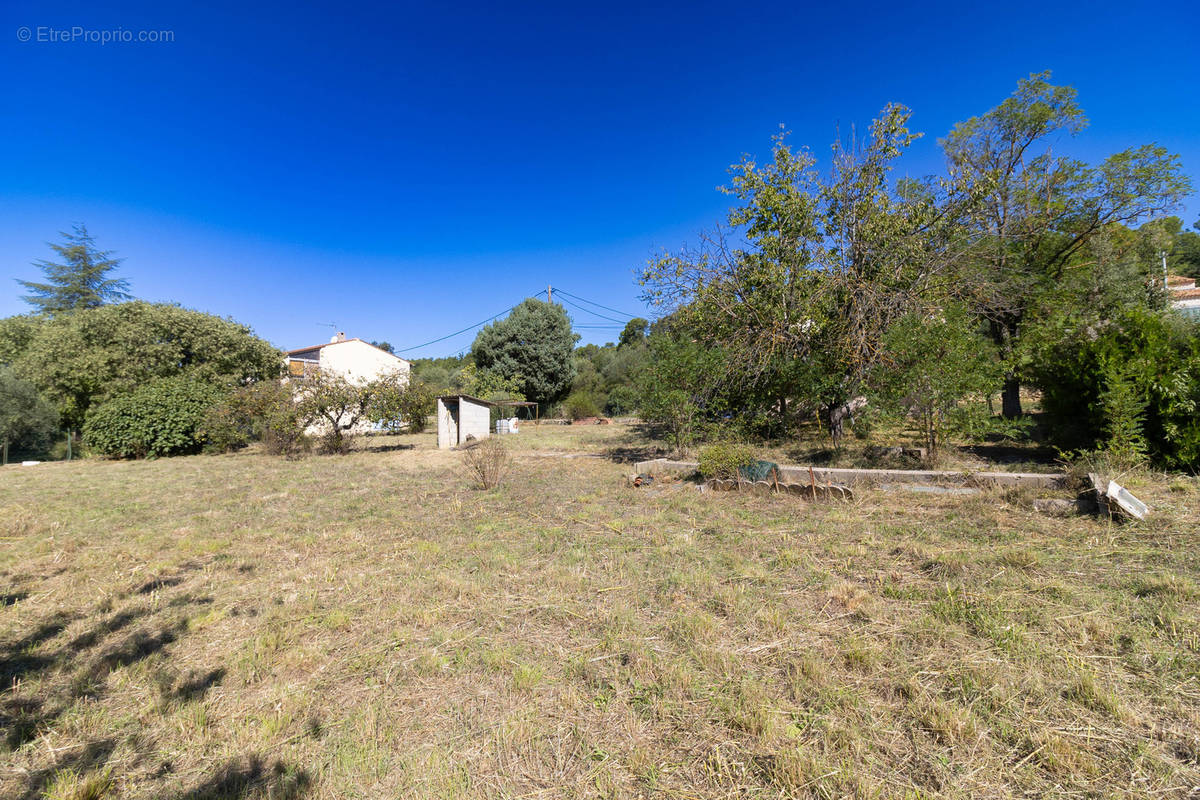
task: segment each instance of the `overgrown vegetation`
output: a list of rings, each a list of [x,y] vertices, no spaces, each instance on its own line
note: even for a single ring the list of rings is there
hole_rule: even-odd
[[[1149,453],[1160,465],[1191,470],[1200,464],[1200,343],[1195,324],[1183,318],[1134,307],[1109,318],[1099,318],[1084,311],[1062,315],[1047,329],[1033,351],[1031,371],[1043,388],[1042,403],[1057,441],[1063,449],[1107,447],[1125,461],[1136,462]]]
[[[1200,464],[1192,433],[1197,387],[1190,361],[1197,345],[1197,327],[1168,309],[1156,253],[1190,246],[1176,221],[1154,218],[1174,207],[1192,188],[1176,157],[1157,145],[1136,146],[1091,165],[1050,149],[1055,137],[1080,133],[1086,123],[1073,88],[1052,85],[1042,73],[1021,81],[1013,95],[986,113],[961,123],[941,142],[948,161],[948,173],[916,180],[894,176],[905,151],[920,134],[909,129],[910,110],[889,104],[862,139],[835,142],[828,176],[822,177],[815,156],[778,136],[767,164],[748,156],[732,167],[728,193],[737,199],[724,228],[703,236],[698,247],[655,258],[641,273],[646,298],[664,313],[649,337],[650,364],[641,372],[643,416],[668,430],[677,449],[687,447],[704,428],[723,428],[740,437],[788,438],[816,417],[837,451],[847,426],[865,406],[917,418],[931,457],[952,427],[973,435],[997,428],[976,410],[999,392],[1005,420],[1022,417],[1020,389],[1026,381],[1045,394],[1054,443],[1104,444],[1120,459],[1137,461],[1143,451],[1159,466],[1194,469]]]
[[[355,438],[373,424],[383,430],[413,433],[423,431],[435,400],[427,386],[419,382],[405,383],[398,375],[385,375],[370,381],[356,383],[337,373],[315,370],[283,382],[269,381],[243,387],[212,408],[202,426],[203,433],[213,450],[227,452],[243,447],[252,442],[261,442],[268,453],[294,458],[310,449],[315,439],[320,451],[327,454],[343,454],[349,451]]]
[[[173,305],[132,301],[71,312],[50,318],[11,317],[0,330],[0,336],[7,340],[2,350],[14,374],[32,383],[59,411],[64,427],[81,428],[91,408],[159,379],[175,377],[231,389],[247,381],[269,379],[280,375],[282,354],[243,325],[227,319]]]

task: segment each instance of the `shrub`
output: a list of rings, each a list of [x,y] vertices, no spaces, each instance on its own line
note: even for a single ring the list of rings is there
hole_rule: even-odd
[[[222,400],[223,390],[211,385],[182,378],[168,378],[153,381],[133,391],[116,397],[104,403],[88,414],[83,430],[85,443],[99,454],[116,458],[136,458],[168,456],[199,452],[204,442],[201,427],[211,409]]]
[[[1098,398],[1104,410],[1107,438],[1103,446],[1114,462],[1127,468],[1141,466],[1146,460],[1148,446],[1143,432],[1148,401],[1136,385],[1128,368],[1110,362],[1105,368],[1105,387]]]
[[[949,304],[935,314],[910,312],[894,322],[883,338],[885,357],[871,374],[872,390],[884,409],[910,416],[917,421],[923,432],[929,455],[933,456],[948,431],[959,418],[954,413],[964,399],[987,392],[1001,380],[1002,367],[990,354],[990,348],[972,327],[972,320],[963,308]]]
[[[564,414],[573,420],[599,416],[601,412],[599,404],[590,392],[578,391],[571,393],[563,403]]]
[[[732,443],[716,443],[700,449],[698,470],[703,477],[711,479],[737,479],[740,468],[750,466],[758,460],[754,449],[748,445]]]
[[[261,442],[267,454],[293,457],[307,450],[311,444],[305,432],[310,422],[295,400],[291,384],[278,381],[261,381],[239,388],[210,410],[200,428],[208,450],[226,452],[240,448],[253,441]]]
[[[1089,323],[1073,319],[1057,319],[1043,326],[1031,351],[1032,373],[1042,393],[1042,404],[1054,442],[1063,449],[1115,448],[1117,460],[1138,460],[1144,450],[1157,464],[1172,468],[1195,469],[1200,463],[1200,327],[1175,313],[1133,308],[1109,320]]]
[[[511,458],[505,446],[498,438],[489,437],[465,451],[464,458],[469,471],[481,488],[489,490],[499,486],[511,464]]]

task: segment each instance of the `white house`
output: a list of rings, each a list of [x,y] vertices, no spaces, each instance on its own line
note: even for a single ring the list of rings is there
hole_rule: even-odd
[[[344,333],[338,332],[328,343],[287,351],[288,372],[294,376],[301,376],[314,369],[343,376],[352,383],[363,384],[388,374],[397,375],[403,385],[408,383],[412,363],[357,338],[347,339]]]
[[[1200,318],[1200,289],[1197,288],[1195,279],[1172,275],[1167,280],[1167,285],[1171,298],[1171,306],[1185,315]]]

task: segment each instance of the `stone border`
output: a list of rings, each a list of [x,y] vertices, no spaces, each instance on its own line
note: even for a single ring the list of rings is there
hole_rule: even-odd
[[[1060,489],[1066,488],[1069,476],[1064,473],[968,472],[961,471],[852,469],[790,465],[779,465],[779,478],[781,482],[807,484],[811,479],[823,484],[836,484],[865,487],[882,483],[903,483],[984,487],[1010,487],[1027,486],[1039,488]],[[698,468],[698,462],[679,461],[661,458],[636,463],[635,468],[638,474],[693,474]]]

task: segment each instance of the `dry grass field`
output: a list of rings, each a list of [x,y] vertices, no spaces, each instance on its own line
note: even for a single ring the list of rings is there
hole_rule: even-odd
[[[352,455],[287,461],[251,453],[139,462],[80,461],[0,470],[0,798],[37,798],[778,798],[1200,797],[1200,485],[1194,479],[1139,476],[1128,481],[1155,513],[1141,525],[1039,516],[1020,492],[968,497],[863,491],[852,504],[813,505],[795,497],[699,492],[689,484],[630,489],[612,455],[637,453],[640,440],[624,426],[524,429],[511,443],[516,458],[508,481],[492,492],[472,488],[458,453],[436,451],[430,435],[372,440]]]

